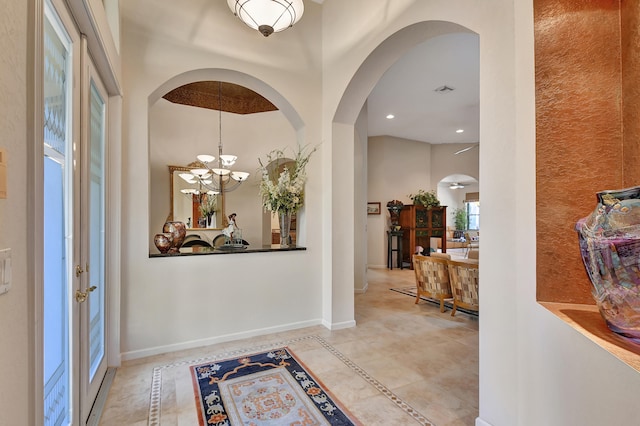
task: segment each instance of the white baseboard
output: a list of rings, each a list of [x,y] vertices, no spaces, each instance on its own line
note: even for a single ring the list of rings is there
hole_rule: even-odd
[[[319,320],[312,320],[278,326],[252,330],[208,338],[195,340],[150,348],[121,353],[122,362],[146,357],[156,355],[200,347],[264,335],[278,332],[287,331],[324,324],[324,322]]]
[[[373,269],[387,269],[387,265],[372,265],[370,264],[366,267]]]
[[[364,287],[359,289],[358,288],[354,289],[354,293],[359,294],[361,294],[366,293],[366,292],[368,288],[368,283],[365,283]]]
[[[483,420],[479,417],[477,417],[475,421],[475,426],[492,426],[491,424]]]
[[[332,331],[354,327],[356,326],[356,324],[355,320],[350,320],[352,321],[347,321],[339,323],[330,323],[326,321],[323,321],[322,324],[323,325],[328,329]]]

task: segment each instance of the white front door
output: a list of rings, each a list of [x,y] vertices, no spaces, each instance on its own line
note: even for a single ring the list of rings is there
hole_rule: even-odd
[[[43,348],[43,425],[85,425],[106,370],[105,208],[106,138],[107,96],[87,53],[86,44],[81,38],[63,1],[53,0],[45,2],[45,18],[43,22],[43,181],[43,287],[42,310]]]

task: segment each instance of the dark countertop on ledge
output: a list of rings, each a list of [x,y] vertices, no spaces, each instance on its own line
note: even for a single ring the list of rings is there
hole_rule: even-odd
[[[209,247],[200,247],[196,246],[190,247],[185,247],[181,248],[179,253],[175,253],[171,254],[167,253],[163,254],[158,252],[148,254],[150,258],[179,257],[185,256],[204,255],[242,254],[247,253],[274,252],[297,251],[305,251],[306,247],[293,246],[289,247],[281,247],[277,244],[274,245],[257,247],[247,246],[218,248],[216,249]]]

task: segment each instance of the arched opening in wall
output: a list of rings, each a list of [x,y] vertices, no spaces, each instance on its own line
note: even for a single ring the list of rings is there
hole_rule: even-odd
[[[415,24],[395,33],[374,50],[353,77],[337,110],[334,122],[354,124],[356,134],[360,134],[359,119],[366,123],[368,139],[355,139],[355,152],[364,152],[368,159],[362,170],[355,169],[354,191],[356,203],[399,200],[406,204],[413,203],[409,196],[421,189],[426,191],[437,190],[437,183],[442,176],[462,171],[474,176],[478,174],[479,143],[479,36],[466,28],[451,22],[431,21]],[[366,267],[385,267],[388,263],[388,240],[384,237],[389,223],[383,218],[358,214],[363,209],[356,204],[354,222],[356,252],[354,256],[355,289],[366,289]],[[359,149],[357,144],[366,144],[366,149]],[[362,260],[359,252],[367,254]]]
[[[271,222],[265,221],[259,190],[258,159],[274,150],[297,146],[303,126],[299,116],[284,98],[263,82],[241,73],[213,69],[188,72],[175,77],[162,85],[149,98],[149,246],[150,254],[157,251],[152,237],[161,231],[166,220],[177,220],[187,224],[187,235],[200,242],[212,244],[228,224],[230,214],[235,213],[235,225],[240,229],[242,240],[257,248],[270,243]],[[193,172],[198,169],[209,171],[199,176]],[[231,161],[225,155],[236,156]]]
[[[345,248],[343,239],[334,241],[332,247],[334,253],[330,281],[333,290],[332,307],[334,318],[345,321],[344,314],[351,307],[356,318],[353,298],[348,300],[348,292],[367,292],[367,270],[373,267],[387,269],[389,252],[387,246],[388,222],[377,216],[366,217],[366,203],[380,201],[383,206],[390,200],[399,200],[406,204],[412,204],[409,194],[418,190],[437,190],[437,183],[442,177],[462,171],[458,163],[468,160],[456,152],[479,144],[479,36],[466,28],[452,22],[430,21],[415,24],[398,31],[380,44],[360,66],[347,87],[334,116],[332,134],[332,151],[331,161],[334,168],[354,169],[353,180],[332,181],[333,234],[354,236],[354,244]],[[406,84],[405,91],[383,83],[395,74]],[[475,149],[476,160],[475,168],[466,172],[478,176],[479,149]],[[443,73],[439,68],[446,60],[457,65]],[[414,271],[404,271],[407,282],[415,282]],[[467,41],[469,49],[457,49],[450,46]],[[458,113],[454,112],[453,105],[466,98]],[[433,79],[426,79],[426,69],[434,70]],[[423,67],[414,65],[418,59],[427,59]],[[440,52],[426,55],[419,48]],[[470,58],[474,66],[459,65]],[[394,70],[395,63],[404,66],[404,70]],[[428,123],[431,129],[420,128],[418,124]],[[461,122],[462,116],[471,116],[469,122]],[[459,52],[471,52],[467,55],[454,57]],[[366,126],[368,137],[360,137]],[[436,128],[438,133],[423,134]],[[421,129],[415,133],[409,132],[410,128]],[[472,76],[463,77],[471,68]],[[394,110],[406,111],[406,116]],[[449,45],[444,50],[436,47]],[[366,160],[359,158],[361,152]]]
[[[442,205],[448,206],[448,215],[447,222],[451,228],[461,231],[470,230],[479,230],[479,225],[480,221],[477,209],[479,205],[479,183],[477,179],[471,176],[463,174],[451,174],[440,180],[437,186],[437,195]],[[461,210],[464,214],[458,214],[458,221],[456,221],[456,212]]]

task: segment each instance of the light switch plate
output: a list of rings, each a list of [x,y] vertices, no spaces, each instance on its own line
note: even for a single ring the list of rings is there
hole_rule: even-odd
[[[11,287],[11,248],[0,250],[0,295],[8,292]]]

